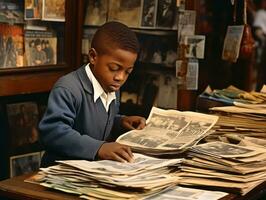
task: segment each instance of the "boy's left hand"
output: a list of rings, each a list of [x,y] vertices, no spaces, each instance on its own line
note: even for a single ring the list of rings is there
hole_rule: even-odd
[[[124,116],[123,118],[122,116],[121,123],[122,127],[127,128],[125,129],[131,130],[135,129],[139,130],[144,128],[146,124],[146,119],[144,117],[136,116]]]

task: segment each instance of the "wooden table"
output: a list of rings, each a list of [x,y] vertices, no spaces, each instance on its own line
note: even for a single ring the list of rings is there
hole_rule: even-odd
[[[0,182],[0,199],[2,200],[5,198],[4,197],[10,200],[66,200],[72,200],[81,199],[77,196],[50,189],[36,184],[28,183],[24,182],[25,179],[32,175],[32,174],[28,175],[24,175],[5,180]],[[260,199],[261,200],[265,200],[266,198],[266,181],[265,183],[259,186],[244,196],[240,196],[232,194],[230,194],[220,200],[256,200]]]
[[[0,199],[2,200],[2,197],[5,197],[11,200],[64,200],[79,200],[81,199],[77,196],[65,193],[47,188],[44,187],[40,185],[29,183],[24,182],[25,179],[32,175],[32,174],[28,175],[24,175],[5,180],[0,182]]]

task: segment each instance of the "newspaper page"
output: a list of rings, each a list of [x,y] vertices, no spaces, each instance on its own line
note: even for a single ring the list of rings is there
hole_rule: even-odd
[[[168,189],[168,190],[157,195],[154,195],[146,199],[147,200],[159,200],[163,199],[174,200],[201,200],[205,199],[212,200],[217,200],[227,195],[228,193],[217,191],[211,191],[198,189],[192,188],[186,188],[178,186],[173,187],[175,188]]]
[[[195,31],[196,15],[196,11],[192,10],[186,10],[178,12],[178,17],[177,15],[178,21],[178,26],[177,24],[178,34],[178,42],[180,41],[181,37],[181,36],[188,35],[194,35]]]
[[[120,136],[117,140],[117,142],[131,146],[135,150],[141,150],[146,153],[157,152],[157,154],[170,153],[179,152],[184,149],[195,144],[195,140],[200,138],[211,129],[218,120],[217,116],[210,115],[193,112],[183,112],[175,110],[165,110],[153,107],[149,116],[147,120],[147,125],[144,129],[140,130],[133,130],[126,133]]]
[[[266,113],[266,108],[257,109],[251,108],[245,108],[234,106],[226,106],[222,107],[214,107],[209,109],[215,111],[220,111],[230,113],[247,113],[258,114],[265,115]]]
[[[184,60],[177,60],[176,63],[176,75],[178,84],[180,88],[190,90],[197,90],[198,88],[198,78],[199,68],[199,64],[197,59],[189,59],[187,64]]]

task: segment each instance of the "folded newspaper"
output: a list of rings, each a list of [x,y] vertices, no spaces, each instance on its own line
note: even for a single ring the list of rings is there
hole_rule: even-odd
[[[130,146],[135,152],[139,152],[151,155],[156,155],[171,154],[180,153],[188,148],[193,146],[197,144],[200,140],[212,132],[210,130],[218,120],[218,116],[204,114],[188,111],[184,112],[175,110],[165,110],[153,107],[147,120],[147,124],[145,128],[141,130],[133,130],[126,133],[120,136],[117,140],[117,142]]]

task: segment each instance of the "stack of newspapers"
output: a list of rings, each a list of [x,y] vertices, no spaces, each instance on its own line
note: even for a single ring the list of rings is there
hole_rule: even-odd
[[[265,146],[254,143],[250,141],[246,141],[246,143],[232,144],[217,141],[198,145],[194,147],[192,147],[188,154],[188,158],[182,162],[181,171],[179,183],[182,185],[191,186],[198,186],[212,188],[216,189],[244,195],[258,185],[266,181],[266,150]],[[266,141],[260,144],[266,144]],[[243,145],[249,145],[247,146],[241,146]]]
[[[256,105],[236,103],[236,106],[217,107],[211,108],[211,112],[220,118],[212,129],[216,131],[204,139],[208,142],[211,141],[215,141],[220,140],[220,137],[222,137],[226,134],[233,134],[237,135],[241,137],[243,136],[257,138],[262,139],[266,139],[266,104],[256,104]]]
[[[37,183],[46,187],[78,195],[83,198],[88,199],[94,198],[99,199],[139,199],[160,193],[161,192],[176,185],[179,179],[176,175],[178,167],[183,159],[162,159],[154,158],[138,154],[134,154],[134,163],[122,163],[108,160],[96,161],[75,160],[59,161],[57,165],[46,168],[41,168],[38,174],[25,181]]]
[[[203,138],[210,134],[212,132],[210,130],[218,120],[218,116],[204,114],[193,112],[183,112],[175,110],[165,110],[153,107],[147,120],[147,125],[144,129],[140,130],[133,130],[126,133],[120,136],[117,140],[117,142],[130,146],[135,152],[140,152],[144,154],[151,155],[156,155],[175,154],[180,153],[193,146],[199,142]]]

